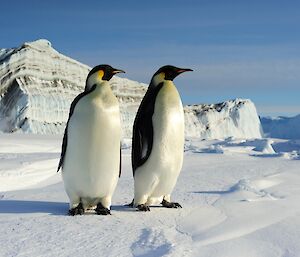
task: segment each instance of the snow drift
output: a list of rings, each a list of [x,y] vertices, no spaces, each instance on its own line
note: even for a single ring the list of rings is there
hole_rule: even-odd
[[[228,140],[195,140],[186,145],[185,159],[183,167],[172,195],[173,199],[182,204],[182,209],[153,208],[146,214],[136,212],[135,208],[129,208],[123,205],[131,202],[133,194],[133,182],[131,166],[131,157],[129,149],[122,150],[122,173],[113,197],[112,216],[96,216],[92,211],[82,216],[68,217],[68,198],[65,192],[60,173],[56,173],[60,150],[61,136],[44,135],[2,134],[0,138],[0,221],[1,225],[0,242],[0,257],[39,257],[66,256],[79,257],[83,256],[98,257],[140,256],[205,257],[299,257],[300,247],[300,174],[299,169],[300,151],[298,157],[290,150],[289,155],[265,154],[264,147],[258,150],[259,146],[264,144],[265,139],[248,140],[242,139]],[[288,144],[289,140],[275,139],[273,144]],[[223,151],[209,151],[218,148]],[[300,141],[297,146],[300,150]]]
[[[21,47],[9,49],[0,49],[0,131],[9,133],[14,132],[45,134],[62,134],[68,117],[69,107],[76,95],[83,91],[86,77],[89,71],[90,67],[61,54],[51,47],[51,42],[42,39],[32,42],[24,43]],[[186,137],[206,138],[224,138],[228,137],[245,138],[261,138],[262,134],[260,122],[254,104],[249,100],[237,99],[218,104],[185,106],[185,113]],[[123,138],[131,138],[132,126],[137,109],[147,89],[148,85],[123,78],[116,77],[112,78],[112,88],[120,102]]]

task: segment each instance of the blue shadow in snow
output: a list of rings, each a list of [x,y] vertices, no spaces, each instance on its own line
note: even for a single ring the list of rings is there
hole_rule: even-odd
[[[48,213],[52,215],[67,215],[68,209],[69,207],[67,203],[59,202],[36,201],[20,200],[2,200],[4,199],[0,200],[0,213],[5,214],[17,214],[38,213]]]
[[[225,191],[219,190],[221,191],[194,191],[190,193],[197,194],[227,194],[232,192],[234,191],[230,189],[230,190]]]
[[[279,153],[274,153],[272,154],[251,154],[249,155],[253,157],[268,158],[273,158],[280,157],[283,155]]]
[[[189,193],[198,194],[226,194],[235,192],[237,189],[237,185],[234,185],[227,190],[219,190],[203,191],[193,191]]]

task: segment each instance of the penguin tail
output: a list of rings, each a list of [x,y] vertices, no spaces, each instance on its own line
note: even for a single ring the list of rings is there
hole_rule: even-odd
[[[127,207],[132,207],[133,209],[134,205],[134,198],[131,203],[123,205]]]

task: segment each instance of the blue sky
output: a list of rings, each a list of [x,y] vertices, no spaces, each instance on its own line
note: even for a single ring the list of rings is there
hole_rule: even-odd
[[[151,1],[95,1],[36,1],[30,0],[24,1],[14,0],[1,3],[0,28],[0,48],[19,46],[22,42],[45,38],[52,42],[53,47],[67,55],[91,66],[102,63],[107,63],[127,71],[126,77],[143,82],[148,83],[153,73],[162,65],[169,64],[195,69],[194,73],[187,73],[176,79],[175,82],[185,104],[202,103],[212,103],[234,98],[250,98],[256,105],[261,115],[294,115],[300,113],[300,1],[257,0],[247,1],[216,0],[198,1],[179,0]]]

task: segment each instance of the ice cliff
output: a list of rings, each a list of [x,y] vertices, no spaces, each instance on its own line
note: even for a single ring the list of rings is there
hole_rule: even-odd
[[[300,115],[296,115],[298,116],[290,117],[279,117],[275,118],[267,117],[261,118],[261,121],[263,129],[266,135],[266,136],[275,138],[290,139],[300,139]]]
[[[185,119],[186,137],[192,137],[210,139],[220,139],[229,137],[242,138],[261,138],[263,134],[259,118],[254,104],[249,99],[237,99],[215,104],[206,104],[187,106],[185,108]]]
[[[91,68],[62,54],[53,49],[49,41],[42,39],[32,42],[28,42],[17,48],[7,49],[0,49],[0,132],[13,132],[47,134],[59,134],[63,133],[68,115],[70,103],[79,92],[83,91],[86,77]],[[185,106],[185,116],[186,136],[201,138],[223,138],[227,137],[246,138],[260,138],[262,135],[260,123],[254,104],[249,100],[237,99],[218,104]],[[123,127],[123,137],[130,139],[134,117],[141,100],[147,89],[148,85],[123,78],[116,77],[112,78],[112,88],[120,102],[121,116]]]
[[[27,133],[54,134],[63,133],[67,118],[71,101],[84,89],[86,77],[91,68],[59,53],[51,47],[51,43],[46,40],[38,40],[33,42],[25,43],[19,48],[0,50],[0,130],[4,132],[10,132],[19,131]],[[122,114],[123,128],[124,135],[130,134],[131,130],[130,124],[133,122],[135,112],[146,90],[146,85],[126,79],[116,77],[112,79],[112,87],[120,102]]]

